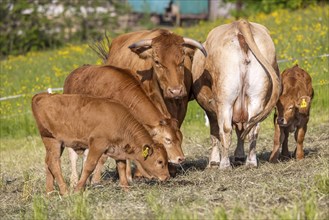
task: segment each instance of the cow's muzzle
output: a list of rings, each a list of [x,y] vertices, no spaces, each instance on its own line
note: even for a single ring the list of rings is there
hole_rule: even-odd
[[[168,87],[166,94],[165,93],[166,98],[169,98],[180,99],[186,96],[187,95],[186,90],[183,86],[177,86],[175,87]]]

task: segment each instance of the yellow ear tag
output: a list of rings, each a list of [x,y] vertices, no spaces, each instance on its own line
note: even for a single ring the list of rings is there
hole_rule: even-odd
[[[145,159],[148,155],[149,147],[146,147],[142,152],[142,155]]]
[[[301,108],[306,108],[307,107],[307,103],[304,98],[303,100],[302,98],[301,106],[300,104]]]

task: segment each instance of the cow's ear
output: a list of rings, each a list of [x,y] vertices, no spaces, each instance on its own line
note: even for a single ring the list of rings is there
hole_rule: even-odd
[[[152,40],[150,39],[146,39],[148,40],[142,40],[134,43],[129,46],[129,49],[133,52],[137,54],[140,58],[145,59],[151,57],[152,53]]]
[[[152,56],[152,48],[150,47],[140,47],[138,48],[130,48],[132,52],[136,53],[141,59],[146,59]]]
[[[156,127],[153,126],[148,124],[143,124],[144,126],[151,136],[151,137],[155,136],[158,132],[156,128]]]
[[[186,55],[190,57],[191,61],[193,58],[194,54],[196,50],[193,46],[193,48],[191,47],[186,47],[188,46],[184,47],[184,51]]]
[[[310,107],[311,97],[307,96],[301,96],[298,100],[296,104],[297,109],[298,107],[299,112],[303,114],[307,114],[309,111]]]
[[[145,158],[143,159],[147,159],[147,157],[152,155],[153,153],[153,148],[150,146],[146,144],[145,146],[144,144],[142,151],[142,156]]]
[[[128,144],[123,147],[124,152],[128,154],[132,154],[134,151],[134,149]]]

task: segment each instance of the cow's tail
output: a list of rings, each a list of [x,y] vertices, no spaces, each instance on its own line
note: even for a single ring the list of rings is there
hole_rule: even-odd
[[[280,76],[275,70],[272,66],[267,60],[261,53],[255,42],[251,32],[250,25],[248,21],[241,19],[238,24],[238,28],[241,33],[244,37],[247,44],[249,48],[261,65],[265,68],[269,75],[270,79],[272,83],[272,91],[271,96],[264,109],[264,110],[250,119],[244,131],[241,136],[243,140],[253,127],[259,122],[265,119],[270,113],[275,106],[279,97],[281,91],[281,87]]]
[[[109,50],[110,44],[111,46],[110,40],[108,36],[105,31],[104,37],[105,38],[99,41],[88,44],[88,45],[103,61],[103,63],[107,63],[106,62],[109,56]]]

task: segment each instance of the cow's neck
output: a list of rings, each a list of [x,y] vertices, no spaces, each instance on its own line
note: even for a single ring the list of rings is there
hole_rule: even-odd
[[[163,98],[161,89],[158,82],[156,75],[153,72],[152,77],[152,79],[151,80],[143,81],[142,84],[143,88],[145,92],[150,98],[156,107],[164,117],[168,118],[172,117],[171,116],[167,108]]]

